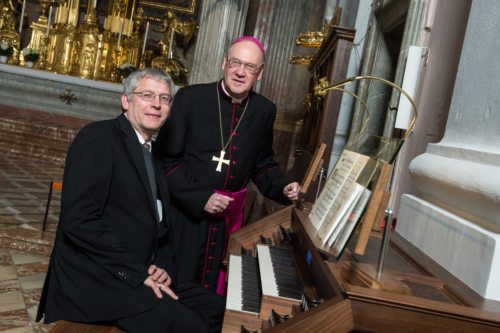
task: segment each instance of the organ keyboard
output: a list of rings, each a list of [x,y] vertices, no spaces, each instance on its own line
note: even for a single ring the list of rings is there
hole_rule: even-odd
[[[260,271],[260,276],[262,283],[262,294],[270,296],[287,298],[301,301],[303,293],[303,286],[300,277],[297,273],[291,248],[286,247],[268,246],[257,244],[257,254]]]
[[[371,271],[377,260],[380,238],[371,236],[365,256],[356,256],[347,250],[339,262],[327,254],[305,214],[296,208],[288,207],[248,226],[231,235],[228,246],[228,285],[227,302],[222,333],[277,332],[351,332],[359,331],[374,332],[500,332],[500,304],[486,300],[473,293],[451,276],[441,271],[421,253],[396,235],[391,236],[391,245],[388,252],[387,266],[381,281],[374,280]],[[292,231],[294,236],[290,237],[288,231]]]

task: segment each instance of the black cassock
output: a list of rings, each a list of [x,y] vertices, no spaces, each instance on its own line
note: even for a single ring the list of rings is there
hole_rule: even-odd
[[[226,241],[226,223],[224,218],[212,216],[204,211],[204,206],[215,190],[230,192],[236,192],[245,188],[251,179],[263,195],[284,204],[291,203],[283,194],[283,189],[290,181],[285,178],[275,159],[272,147],[273,139],[273,126],[276,114],[276,106],[265,97],[253,92],[240,104],[232,103],[231,97],[225,94],[220,81],[208,84],[200,84],[182,88],[176,95],[170,116],[158,137],[156,148],[162,156],[172,201],[172,225],[175,241],[176,259],[178,274],[184,278],[200,282],[205,288],[215,290]],[[217,93],[217,88],[219,92],[222,120],[224,146],[236,126],[240,123],[225,150],[225,159],[229,160],[229,165],[222,164],[221,172],[215,171],[219,162],[213,161],[213,157],[219,157],[222,148]]]

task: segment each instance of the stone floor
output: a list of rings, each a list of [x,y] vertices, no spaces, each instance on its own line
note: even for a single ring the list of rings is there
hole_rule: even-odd
[[[54,191],[48,215],[46,232],[41,231],[50,184],[50,180],[61,180],[63,172],[61,157],[53,155],[43,158],[42,150],[34,144],[27,148],[28,138],[21,135],[25,129],[34,136],[42,132],[39,128],[49,128],[48,124],[38,122],[28,130],[26,124],[3,122],[4,112],[0,110],[0,189],[0,333],[31,333],[48,332],[51,326],[34,321],[51,251],[55,229],[60,208],[60,191]],[[55,141],[50,144],[56,146]]]
[[[60,204],[60,193],[54,192],[49,211],[47,231],[42,233],[41,228],[45,210],[50,180],[62,178],[62,167],[54,165],[50,162],[45,165],[43,161],[36,161],[19,157],[0,155],[0,332],[18,333],[39,332],[48,332],[50,325],[45,325],[34,321],[42,286],[45,276]]]

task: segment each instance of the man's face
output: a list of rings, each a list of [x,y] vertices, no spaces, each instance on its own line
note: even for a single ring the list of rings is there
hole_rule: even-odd
[[[252,41],[242,41],[231,46],[224,60],[222,67],[224,74],[224,81],[225,87],[233,98],[240,99],[246,97],[248,93],[253,87],[256,81],[260,79],[262,75],[262,52]],[[254,74],[247,69],[251,67],[258,69]]]
[[[169,115],[170,111],[170,103],[162,103],[159,96],[162,95],[164,100],[166,95],[171,96],[169,86],[163,81],[159,81],[149,78],[145,78],[140,80],[129,101],[126,95],[122,95],[122,105],[124,110],[126,110],[128,118],[132,125],[145,140],[149,140],[155,132],[159,130]],[[151,97],[152,93],[156,95],[152,101],[147,101],[143,100],[144,97]],[[142,98],[139,93],[144,93]]]

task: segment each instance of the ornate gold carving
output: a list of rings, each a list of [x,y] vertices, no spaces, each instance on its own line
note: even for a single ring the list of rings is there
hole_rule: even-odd
[[[296,65],[294,64],[305,65],[309,65],[311,62],[313,58],[312,56],[292,56],[291,60],[290,58],[290,63]]]
[[[312,32],[300,33],[296,40],[296,45],[304,47],[316,48],[320,48],[325,38],[325,33],[322,31],[318,32]]]
[[[306,113],[311,111],[312,109],[312,100],[313,98],[311,93],[306,93],[304,96],[304,101],[303,103]]]
[[[314,96],[317,98],[325,98],[323,97],[327,94],[327,90],[324,89],[329,86],[329,83],[327,78],[322,76],[314,86],[313,90],[314,92]]]
[[[93,5],[95,1],[87,1],[87,10],[82,23],[78,26],[79,8],[80,0],[39,0],[40,17],[31,24],[32,32],[28,47],[39,50],[40,58],[34,67],[59,73],[73,75],[87,79],[120,81],[116,71],[120,66],[138,68],[146,65],[164,69],[169,73],[177,84],[187,83],[187,69],[175,54],[176,47],[186,47],[191,40],[194,33],[198,28],[196,21],[191,17],[186,19],[178,17],[172,13],[191,11],[195,8],[196,0],[183,0],[168,10],[163,20],[162,37],[159,44],[160,56],[155,56],[152,50],[145,50],[141,60],[141,47],[143,43],[143,33],[141,29],[146,18],[143,8],[136,8],[136,4],[147,3],[135,0],[120,0],[111,2],[102,27],[99,23]],[[20,2],[16,0],[0,0],[0,37],[14,47],[14,53],[8,63],[24,65],[24,60],[20,53],[20,40],[16,25],[16,7]],[[52,20],[49,28],[47,14],[51,5]],[[170,8],[170,5],[160,5],[161,9]]]
[[[192,18],[183,21],[170,10],[165,13],[161,30],[153,30],[156,32],[162,32],[162,37],[159,44],[161,51],[161,55],[153,59],[150,67],[164,69],[172,78],[176,84],[187,84],[187,77],[188,71],[178,58],[175,53],[177,42],[177,36],[182,37],[182,45],[186,46],[191,39],[193,34],[198,28],[196,21]]]
[[[90,8],[86,16],[83,24],[77,29],[73,54],[74,55],[73,62],[73,67],[71,73],[73,75],[88,79],[93,79],[95,70],[97,56],[99,49],[99,30],[95,10]]]
[[[6,42],[13,47],[13,54],[8,59],[8,63],[13,64],[18,64],[18,57],[20,53],[20,38],[15,26],[16,20],[14,14],[14,9],[12,1],[0,1],[1,6],[0,10],[0,39]]]
[[[78,101],[78,98],[75,96],[70,88],[66,88],[65,91],[67,92],[59,94],[59,98],[67,104],[69,105],[73,105],[71,104],[74,103]]]

